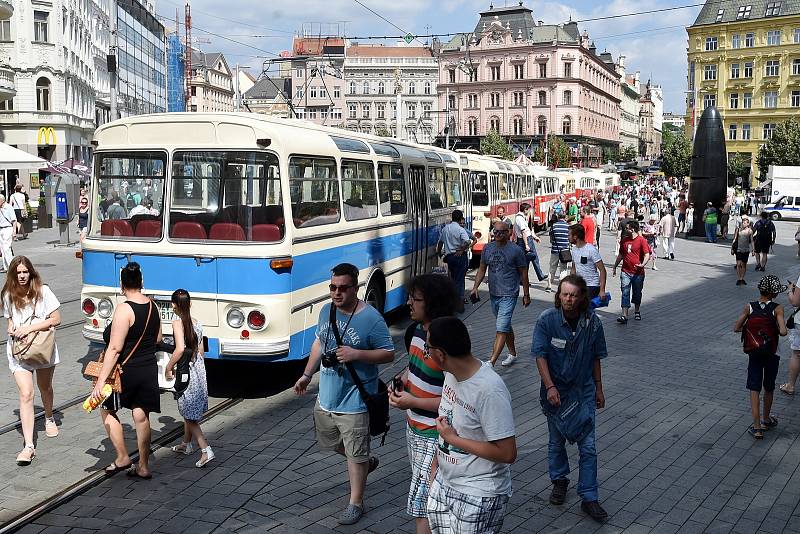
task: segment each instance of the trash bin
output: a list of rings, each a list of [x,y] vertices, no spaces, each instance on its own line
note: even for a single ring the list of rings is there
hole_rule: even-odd
[[[25,234],[29,234],[33,232],[33,217],[29,215],[28,217],[23,220],[22,225],[23,233]]]
[[[39,207],[38,205],[37,212],[38,228],[52,228],[53,224],[50,216],[47,211],[47,208],[44,201],[40,200]]]

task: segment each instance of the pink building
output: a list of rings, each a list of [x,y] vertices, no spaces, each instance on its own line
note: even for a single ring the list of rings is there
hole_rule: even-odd
[[[576,22],[557,25],[545,25],[534,20],[530,9],[521,5],[512,7],[493,7],[481,13],[475,32],[457,35],[440,50],[438,94],[440,109],[449,109],[450,135],[458,140],[454,148],[479,147],[480,139],[494,129],[520,150],[530,154],[544,144],[547,135],[558,135],[572,148],[574,164],[595,166],[603,162],[603,149],[616,149],[619,143],[620,107],[620,80],[610,54],[598,55],[586,32],[581,36]]]

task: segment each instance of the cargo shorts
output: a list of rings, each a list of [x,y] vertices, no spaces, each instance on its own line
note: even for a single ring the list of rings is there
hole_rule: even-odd
[[[370,448],[369,417],[368,412],[348,414],[329,412],[322,409],[317,399],[314,409],[314,423],[318,445],[322,450],[343,451],[347,459],[358,463],[369,462]]]

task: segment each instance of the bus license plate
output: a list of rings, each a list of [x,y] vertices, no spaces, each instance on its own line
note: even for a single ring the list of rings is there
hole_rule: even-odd
[[[171,302],[156,301],[157,306],[160,314],[160,318],[162,322],[171,322],[176,319],[176,317],[173,311]]]

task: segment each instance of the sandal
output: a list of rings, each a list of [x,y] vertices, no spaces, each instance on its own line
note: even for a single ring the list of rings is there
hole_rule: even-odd
[[[171,451],[177,453],[181,453],[185,455],[190,455],[194,450],[193,442],[181,442],[180,444],[175,446],[171,447]]]
[[[634,319],[638,321],[640,321],[642,320],[641,313],[639,312],[635,312]]]
[[[152,474],[145,475],[141,475],[138,471],[138,465],[132,464],[126,472],[126,476],[133,478],[140,478],[146,480],[152,479]]]
[[[754,425],[750,425],[747,430],[750,435],[755,439],[763,439],[764,435],[763,432],[765,431],[761,428],[755,428]]]
[[[200,450],[205,457],[205,459],[203,459],[201,454],[201,459],[196,462],[195,466],[198,468],[202,468],[210,462],[215,459],[214,453],[211,447],[207,446],[206,448],[201,448]]]
[[[626,324],[628,320],[628,319],[626,316],[622,315],[617,318],[617,322],[621,324]]]
[[[796,393],[795,392],[793,388],[789,388],[789,384],[787,383],[779,386],[779,390],[785,394],[792,396]]]
[[[131,467],[132,463],[123,466],[119,466],[113,461],[109,466],[104,469],[105,473],[110,476],[119,472],[127,470]]]
[[[18,455],[16,459],[17,466],[25,466],[30,465],[32,461],[35,457],[35,449],[33,445],[26,445]]]
[[[768,420],[762,420],[761,423],[764,428],[764,430],[769,430],[777,426],[778,425],[778,421],[776,417],[772,416],[770,416]]]

